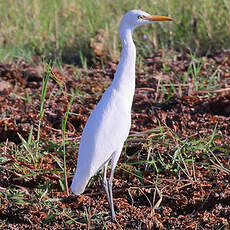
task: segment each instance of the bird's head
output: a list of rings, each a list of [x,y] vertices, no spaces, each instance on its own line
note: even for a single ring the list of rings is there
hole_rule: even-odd
[[[139,26],[146,24],[151,24],[156,21],[172,21],[173,19],[169,17],[164,16],[152,15],[149,14],[143,11],[139,10],[130,10],[124,15],[121,21],[121,25],[123,25],[126,27],[130,27],[132,30]]]

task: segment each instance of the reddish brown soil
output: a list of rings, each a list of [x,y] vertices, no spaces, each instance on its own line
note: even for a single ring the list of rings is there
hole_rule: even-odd
[[[190,75],[189,80],[182,84],[178,77],[187,73],[192,59],[186,55],[178,55],[175,61],[162,60],[161,52],[153,56],[145,59],[142,69],[137,68],[136,81],[136,92],[134,100],[132,116],[133,120],[131,132],[134,138],[128,140],[126,154],[122,154],[115,176],[113,190],[118,223],[112,223],[108,214],[104,214],[103,224],[96,218],[100,212],[108,211],[109,207],[102,187],[97,179],[85,192],[82,196],[68,196],[62,191],[58,182],[59,176],[48,173],[38,174],[33,177],[25,178],[10,170],[14,164],[29,169],[36,170],[35,166],[27,163],[14,156],[12,148],[20,148],[21,142],[18,133],[27,140],[32,125],[35,140],[37,132],[39,117],[42,80],[45,75],[41,62],[33,66],[21,61],[0,65],[0,146],[2,153],[0,180],[0,201],[1,205],[0,216],[4,229],[87,229],[119,229],[229,229],[230,203],[230,103],[230,56],[227,52],[211,57],[203,57],[202,60],[206,62],[202,67],[199,77],[206,77],[205,85],[209,84],[209,80],[214,72],[219,68],[219,79],[215,80],[216,88],[212,89],[196,90],[195,82]],[[61,68],[52,68],[52,76],[49,81],[45,105],[45,113],[41,128],[41,139],[44,146],[50,141],[61,144],[61,121],[71,97],[70,93],[77,88],[82,92],[76,96],[73,103],[67,124],[66,140],[70,143],[67,147],[67,169],[68,175],[72,175],[75,169],[77,157],[77,148],[71,149],[71,142],[78,142],[86,120],[103,92],[111,82],[116,67],[115,63],[106,63],[105,70],[99,65],[88,71],[80,68],[66,65]],[[215,131],[215,136],[212,142],[212,150],[216,159],[205,149],[199,148],[195,151],[186,151],[186,158],[196,160],[194,165],[188,163],[186,172],[176,166],[171,165],[173,156],[177,148],[183,145],[180,140],[187,141],[204,139],[206,145]],[[33,189],[44,182],[51,181],[52,192],[47,193],[47,198],[62,198],[57,204],[58,214],[48,223],[43,221],[50,215],[48,206],[40,205],[33,195]],[[25,199],[35,199],[33,205],[20,205],[11,200],[6,199],[1,191],[5,191],[9,188],[26,191]],[[127,166],[124,162],[131,162],[148,159],[148,152],[153,156],[159,169],[158,178],[153,166],[142,164]],[[82,224],[78,223],[67,224],[68,219],[65,215],[61,215],[61,210],[71,211],[80,223],[82,219],[81,214],[87,211],[89,220]],[[55,149],[50,149],[39,166],[49,169],[57,167],[52,156],[56,156]],[[164,198],[157,209],[152,208],[159,198],[158,194],[154,200],[155,180]],[[134,174],[141,172],[145,179],[142,184]],[[163,92],[159,86],[160,82],[165,85],[167,95]],[[163,167],[160,161],[159,156],[170,165]],[[169,92],[170,84],[175,86],[176,92]],[[161,123],[162,131],[151,132],[152,129],[158,130]],[[154,140],[150,151],[149,140]],[[72,177],[69,176],[69,185]],[[185,166],[182,161],[181,167]]]

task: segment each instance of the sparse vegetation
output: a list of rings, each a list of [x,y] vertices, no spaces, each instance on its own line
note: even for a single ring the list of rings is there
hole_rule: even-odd
[[[230,109],[230,53],[223,48],[229,48],[230,26],[228,18],[230,13],[230,1],[162,1],[103,1],[64,0],[52,1],[36,0],[6,1],[0,0],[0,62],[11,64],[0,64],[0,229],[118,229],[228,229],[230,212],[229,192],[230,176],[230,127],[229,123]],[[140,8],[149,12],[175,17],[175,23],[156,24],[151,28],[139,28],[134,38],[138,48],[136,86],[132,117],[133,121],[130,135],[124,148],[115,173],[114,186],[114,199],[118,222],[113,224],[110,217],[109,208],[101,183],[101,173],[92,178],[85,193],[80,196],[71,195],[69,187],[76,165],[79,142],[84,125],[91,111],[112,80],[120,50],[118,35],[118,26],[120,18],[128,9]]]

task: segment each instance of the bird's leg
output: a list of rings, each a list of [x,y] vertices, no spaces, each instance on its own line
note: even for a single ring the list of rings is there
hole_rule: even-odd
[[[115,168],[111,168],[111,172],[110,177],[108,181],[108,188],[110,200],[109,203],[110,203],[110,207],[111,211],[112,219],[114,221],[116,220],[113,201],[113,195],[112,190],[113,180],[112,182]]]
[[[104,167],[103,178],[103,183],[102,181],[104,189],[106,193],[107,199],[109,203],[110,208],[111,207],[110,196],[108,187],[108,183],[106,175],[107,175],[107,169],[108,163],[106,163]]]
[[[112,191],[113,179],[114,174],[116,165],[117,165],[117,162],[120,156],[121,150],[119,151],[114,152],[114,155],[111,161],[111,171],[110,176],[108,182],[108,187],[110,199],[110,204],[112,219],[114,221],[116,221],[115,211],[114,210],[113,195]]]

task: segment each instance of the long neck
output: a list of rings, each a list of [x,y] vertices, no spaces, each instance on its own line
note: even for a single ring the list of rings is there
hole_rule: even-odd
[[[120,28],[120,38],[122,43],[122,47],[121,58],[119,63],[114,77],[113,84],[116,88],[122,92],[125,92],[127,95],[127,97],[133,97],[135,89],[135,70],[136,52],[136,48],[132,38],[132,29],[121,25]]]

